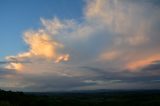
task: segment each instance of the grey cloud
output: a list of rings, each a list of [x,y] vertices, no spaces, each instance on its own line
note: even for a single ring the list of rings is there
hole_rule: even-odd
[[[153,83],[154,79],[156,81],[160,80],[160,74],[152,74],[148,72],[146,72],[148,68],[145,70],[137,72],[131,72],[128,70],[116,71],[118,72],[114,71],[104,71],[104,69],[90,67],[84,66],[86,67],[81,67],[89,70],[92,71],[94,71],[98,73],[103,73],[98,76],[91,79],[89,79],[94,81],[98,80],[103,81],[103,82],[108,81],[106,82],[111,81],[121,81],[119,82],[115,82],[118,83],[137,83],[135,82],[140,83]],[[159,64],[154,64],[154,66],[152,66],[151,65],[150,70],[151,68],[152,67],[152,69],[159,68]],[[158,63],[159,63],[159,61],[155,62]],[[157,81],[156,83],[158,83]]]
[[[160,73],[160,60],[158,61],[152,62],[152,63],[142,68],[143,71],[155,71],[155,70],[159,71],[159,75]]]
[[[3,80],[1,79],[6,80],[8,79],[4,78],[8,75],[16,76],[14,75],[16,75],[16,71],[12,69],[8,69],[0,67],[0,79]],[[0,80],[0,82],[1,82],[1,81]]]
[[[80,87],[90,85],[94,85],[92,84],[87,84],[82,81],[87,79],[83,78],[77,78],[76,76],[76,78],[60,76],[48,75],[22,75],[20,74],[18,75],[23,77],[22,79],[17,81],[18,85],[17,86],[19,87],[18,90],[29,91],[68,91],[73,89],[77,87]],[[6,89],[10,89],[8,88],[6,87]],[[24,86],[25,85],[27,86]]]
[[[30,61],[20,61],[16,60],[14,61],[0,61],[0,65],[12,63],[30,63]]]

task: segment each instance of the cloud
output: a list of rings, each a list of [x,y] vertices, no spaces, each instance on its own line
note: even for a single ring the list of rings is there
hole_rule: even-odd
[[[24,53],[19,54],[17,57],[17,58],[13,56],[9,57],[5,57],[9,60],[18,59],[18,60],[22,60],[26,58],[30,58],[34,57],[46,59],[51,59],[49,60],[53,59],[53,61],[57,61],[57,58],[58,60],[60,56],[62,57],[64,56],[64,59],[60,59],[63,61],[63,60],[65,61],[69,60],[65,58],[69,58],[69,57],[68,53],[66,57],[66,55],[64,55],[62,56],[59,52],[58,54],[58,49],[61,48],[63,48],[63,45],[57,42],[50,38],[50,36],[46,34],[46,33],[41,30],[36,32],[30,31],[25,32],[24,37],[25,42],[29,45],[29,51]]]
[[[8,56],[5,58],[9,61],[17,61],[17,64],[16,62],[10,62],[10,64],[6,66],[6,68],[18,70],[24,70],[23,66],[24,67],[25,67],[24,64],[18,62],[19,61],[29,61],[34,62],[39,60],[37,59],[42,59],[46,61],[52,61],[54,63],[58,63],[62,61],[68,61],[69,59],[69,54],[61,54],[59,50],[64,48],[64,45],[55,40],[49,35],[45,29],[40,29],[37,31],[28,31],[24,33],[24,40],[29,47],[29,48],[28,52],[21,53],[16,56]],[[43,23],[45,27],[46,25],[46,24],[44,20],[42,20],[42,24]]]
[[[116,58],[120,56],[119,55],[121,54],[116,51],[108,51],[110,52],[106,52],[100,56],[100,58],[105,60],[110,61],[116,59],[118,59]]]
[[[46,31],[47,30],[50,34],[54,35],[58,34],[60,30],[64,28],[64,24],[57,18],[56,17],[52,20],[46,20],[42,18],[41,17],[41,21]]]
[[[146,71],[147,69],[149,71],[160,70],[160,60],[156,61],[155,61],[148,65],[148,66],[142,68],[144,69],[141,69]]]
[[[160,60],[160,55],[155,55],[148,57],[144,59],[132,62],[127,65],[127,68],[131,70],[134,70],[142,68],[149,65],[153,62],[157,60]]]
[[[18,61],[18,60],[11,57],[9,58],[13,58],[8,61],[2,61],[1,60],[0,65],[6,65],[4,69],[3,67],[2,70],[8,70],[6,71],[11,70],[15,70],[13,71],[18,70],[22,70],[23,69],[23,65],[21,64],[31,63],[28,61]],[[9,64],[9,65],[8,66],[8,64]]]
[[[119,88],[125,89],[152,88],[160,88],[160,84],[158,82],[159,78],[159,63],[154,61],[160,61],[159,36],[159,21],[160,17],[159,4],[152,1],[146,0],[137,1],[129,0],[87,0],[84,12],[83,20],[80,22],[75,19],[67,20],[62,20],[57,17],[50,19],[41,19],[42,26],[36,30],[29,30],[25,32],[23,38],[29,49],[14,56],[6,56],[6,62],[0,62],[6,67],[2,67],[8,70],[16,70],[16,75],[14,75],[9,79],[5,79],[7,83],[11,80],[17,84],[11,84],[7,87],[10,88],[17,89],[17,85],[20,90],[27,90],[31,91],[44,89],[44,91],[59,90],[64,90],[85,89],[97,89],[106,88],[110,89]],[[7,85],[3,84],[6,89]],[[150,71],[154,69],[154,72]]]
[[[29,61],[18,61],[14,60],[16,61],[0,61],[0,65],[12,63],[29,63]]]
[[[15,70],[12,70],[0,67],[0,77],[2,77],[4,75],[14,74],[15,72]]]
[[[98,0],[92,0],[94,1],[89,0],[86,8],[87,12],[85,13],[87,21],[94,23],[98,26],[99,24],[104,26],[107,30],[100,30],[107,35],[103,36],[108,36],[107,39],[110,39],[110,43],[106,44],[99,56],[99,61],[103,61],[102,60],[106,62],[111,66],[122,69],[122,68],[126,68],[130,69],[139,68],[144,65],[146,64],[146,65],[155,60],[159,58],[158,53],[160,51],[158,47],[159,43],[156,39],[159,39],[158,34],[159,36],[159,30],[158,32],[159,26],[158,28],[156,24],[154,24],[158,22],[159,14],[158,16],[159,12],[157,9],[160,7],[149,1],[130,1],[106,0],[102,1]],[[150,12],[150,11],[154,11],[155,12]],[[113,64],[110,63],[112,62]]]

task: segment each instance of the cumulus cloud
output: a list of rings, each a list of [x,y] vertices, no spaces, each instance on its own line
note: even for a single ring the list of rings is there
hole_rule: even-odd
[[[68,61],[69,59],[69,54],[65,54],[60,52],[61,51],[59,50],[64,48],[64,45],[60,43],[54,39],[53,38],[51,34],[50,36],[48,31],[50,31],[50,29],[45,25],[49,22],[45,22],[43,19],[42,22],[43,23],[45,28],[37,30],[38,31],[26,31],[24,34],[24,40],[29,47],[29,48],[28,52],[21,53],[16,56],[7,56],[6,59],[11,62],[10,63],[10,64],[6,66],[6,68],[18,70],[24,70],[23,66],[24,67],[25,67],[22,63],[18,63],[12,62],[11,61],[30,61],[34,62],[40,60],[38,59],[43,59],[45,61],[52,61],[54,63],[58,63],[64,61]],[[55,30],[56,31],[60,25],[56,22],[54,22],[58,20],[54,20],[53,23],[53,30]],[[57,27],[54,29],[54,28],[56,25]],[[47,31],[45,30],[48,29]],[[53,33],[52,31],[51,33]]]
[[[23,38],[29,49],[25,52],[20,53],[16,56],[7,56],[6,58],[8,62],[2,62],[1,64],[6,64],[5,69],[17,71],[17,75],[12,77],[16,83],[12,86],[16,89],[16,85],[20,85],[22,90],[38,90],[42,89],[47,90],[57,90],[61,88],[65,88],[69,90],[78,89],[119,88],[155,88],[160,87],[160,83],[154,82],[160,80],[156,77],[155,79],[155,73],[151,74],[145,70],[150,70],[159,68],[159,65],[151,64],[154,62],[160,60],[159,38],[159,26],[160,12],[158,3],[143,0],[139,1],[127,0],[87,0],[84,12],[83,21],[79,22],[75,20],[61,20],[56,17],[52,19],[45,19],[41,18],[42,27],[36,30],[29,30],[25,32]],[[21,81],[17,81],[16,76],[20,76]],[[151,82],[147,85],[146,81]],[[157,74],[160,71],[156,71]]]

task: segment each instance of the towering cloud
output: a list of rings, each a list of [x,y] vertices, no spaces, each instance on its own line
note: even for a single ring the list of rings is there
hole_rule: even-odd
[[[9,56],[5,58],[10,62],[5,66],[7,70],[16,70],[17,74],[12,77],[18,84],[24,90],[28,89],[33,90],[37,89],[52,90],[67,88],[68,90],[77,89],[116,88],[144,88],[160,88],[160,84],[158,83],[158,79],[154,78],[155,76],[159,76],[159,64],[153,65],[154,62],[160,60],[160,47],[159,49],[160,41],[159,24],[160,14],[159,3],[156,4],[150,0],[135,0],[137,1],[129,0],[87,0],[83,18],[81,22],[74,20],[61,20],[58,18],[54,18],[49,20],[45,19],[41,19],[42,27],[36,30],[30,30],[25,32],[23,37],[25,42],[28,46],[27,52],[20,53],[16,56]],[[156,71],[152,72],[148,71],[145,72],[145,69],[151,69],[156,67]],[[18,83],[16,76],[21,79]],[[149,84],[145,82],[151,82]]]
[[[154,2],[146,1],[140,0],[142,1],[137,1],[127,0],[129,1],[123,0],[88,0],[88,4],[86,8],[86,12],[85,14],[88,21],[96,24],[97,25],[103,25],[104,29],[97,36],[101,35],[103,31],[104,36],[108,36],[107,39],[110,39],[110,43],[106,45],[106,49],[104,46],[103,50],[104,49],[102,53],[100,53],[100,60],[106,61],[112,66],[112,64],[110,64],[111,60],[115,68],[116,65],[117,67],[121,69],[135,70],[151,63],[154,61],[159,60],[159,57],[158,52],[160,52],[160,50],[157,46],[159,45],[159,42],[155,39],[159,39],[158,34],[159,36],[159,32],[156,27],[158,27],[156,23],[157,23],[159,18],[160,18],[159,13],[160,13],[159,8],[159,4],[155,5]]]
[[[57,41],[53,39],[52,35],[49,35],[45,29],[40,29],[41,30],[35,31],[28,31],[24,33],[24,41],[28,44],[29,48],[28,52],[21,53],[16,56],[10,56],[6,57],[7,60],[12,61],[32,61],[40,59],[44,59],[45,62],[45,60],[52,61],[54,63],[58,63],[62,61],[68,61],[69,59],[69,54],[63,54],[59,52],[59,50],[64,48],[63,44],[62,44]],[[11,63],[5,67],[7,68],[19,70],[23,70],[23,64],[21,63]],[[45,23],[44,20],[41,22]],[[57,30],[55,29],[53,27],[53,30]],[[48,26],[44,27],[46,28]]]

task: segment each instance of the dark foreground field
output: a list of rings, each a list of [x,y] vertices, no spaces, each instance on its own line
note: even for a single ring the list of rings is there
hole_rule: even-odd
[[[99,92],[95,91],[89,92],[84,92],[56,93],[28,93],[16,92],[6,91],[0,90],[0,106],[160,106],[160,91],[154,90],[142,91],[103,91]]]

